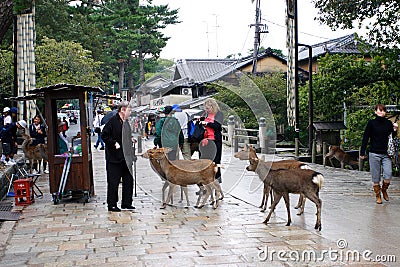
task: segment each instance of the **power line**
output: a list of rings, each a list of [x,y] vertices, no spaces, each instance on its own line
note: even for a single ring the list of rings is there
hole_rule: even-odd
[[[324,37],[315,35],[308,33],[300,31],[299,33],[313,37],[319,38],[321,39],[330,40],[331,38]],[[287,29],[286,28],[286,26],[282,25],[279,24],[269,20],[262,18],[262,20],[267,21],[269,23],[279,27]]]

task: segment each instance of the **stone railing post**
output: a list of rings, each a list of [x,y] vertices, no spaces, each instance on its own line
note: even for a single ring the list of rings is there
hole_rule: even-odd
[[[259,120],[259,134],[258,132],[260,146],[261,150],[262,155],[263,154],[267,153],[267,146],[266,133],[267,128],[266,125],[266,119],[263,117],[262,116]]]
[[[234,128],[235,124],[234,120],[234,116],[232,115],[228,117],[228,144],[232,146],[235,144],[233,144]]]

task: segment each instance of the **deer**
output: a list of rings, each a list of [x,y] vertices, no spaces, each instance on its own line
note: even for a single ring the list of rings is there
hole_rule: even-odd
[[[150,165],[153,170],[164,182],[162,189],[162,198],[163,204],[165,201],[165,190],[169,187],[169,183],[166,179],[165,173],[164,172],[160,164],[160,161],[154,158],[151,158],[152,153],[156,152],[155,148],[151,149],[150,149],[143,154],[142,157],[145,158],[149,159],[150,163]],[[187,208],[190,204],[188,197],[187,187],[182,187],[182,189],[185,195],[187,204]]]
[[[288,217],[286,226],[290,226],[291,222],[289,193],[293,193],[302,194],[316,204],[317,212],[317,219],[314,228],[321,231],[321,214],[322,202],[319,196],[319,191],[325,178],[322,174],[309,169],[272,169],[274,168],[267,169],[268,167],[263,164],[260,164],[260,159],[249,159],[250,165],[245,168],[249,171],[267,173],[265,180],[273,190],[274,198],[270,211],[265,219],[263,223],[267,224],[270,218],[281,198],[283,197],[286,205],[287,213]]]
[[[35,146],[32,146],[33,139],[29,135],[25,134],[23,134],[23,138],[24,140],[21,146],[22,149],[25,157],[29,160],[30,165],[29,166],[29,173],[32,173],[33,165],[36,161],[38,164],[38,170],[40,167],[40,161],[43,160],[45,165],[48,159],[47,149],[47,145],[45,144],[39,144]]]
[[[213,208],[216,209],[218,206],[218,201],[224,197],[219,183],[215,178],[215,173],[216,175],[219,166],[210,160],[206,159],[190,160],[177,160],[170,162],[165,155],[171,150],[168,148],[158,148],[158,149],[147,150],[147,156],[151,159],[158,160],[169,186],[169,190],[167,198],[163,203],[162,208],[166,208],[166,204],[170,202],[174,188],[177,184],[185,188],[188,185],[197,184],[200,188],[200,193],[195,206],[197,208],[202,208],[209,196],[211,196]],[[199,205],[203,192],[203,186],[207,187],[206,194],[201,205]],[[212,189],[215,189],[216,195],[216,200],[214,201],[212,193]]]
[[[311,169],[308,165],[302,162],[295,160],[284,160],[273,162],[272,161],[268,162],[264,162],[264,160],[261,160],[260,163],[264,164],[266,167],[276,169]],[[257,173],[261,181],[264,183],[263,196],[261,204],[259,207],[261,212],[265,212],[267,206],[268,198],[268,191],[271,195],[271,205],[273,202],[273,193],[270,189],[269,184],[265,181],[267,173]],[[237,159],[243,160],[258,159],[255,149],[250,145],[246,145],[240,152],[235,153],[234,157],[239,158]],[[300,194],[298,202],[295,208],[299,210],[297,214],[298,215],[304,214],[304,210],[306,198]]]
[[[329,157],[328,158],[332,167],[334,167],[334,165],[332,161],[332,158],[336,158],[341,164],[341,168],[344,168],[345,164],[349,164],[347,165],[352,169],[353,169],[352,165],[358,165],[358,162],[351,159],[348,154],[344,151],[338,146],[332,145],[329,146],[329,151],[326,155],[325,158]]]

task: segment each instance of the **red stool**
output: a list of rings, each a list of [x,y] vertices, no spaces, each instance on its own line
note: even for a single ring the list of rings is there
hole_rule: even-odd
[[[33,186],[34,186],[33,182],[31,178],[26,178],[28,179],[19,179],[14,181],[13,186],[14,184],[15,204],[17,206],[26,206],[32,204],[34,201],[34,195]]]

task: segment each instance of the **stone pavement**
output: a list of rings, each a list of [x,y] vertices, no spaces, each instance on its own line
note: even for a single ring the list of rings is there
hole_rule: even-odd
[[[187,208],[179,201],[179,191],[174,196],[175,206],[168,206],[162,211],[160,199],[162,183],[149,166],[148,160],[139,157],[137,164],[137,195],[134,199],[135,212],[112,213],[107,211],[104,151],[94,150],[95,195],[86,205],[80,200],[63,200],[55,206],[48,191],[48,176],[40,177],[39,186],[46,194],[28,207],[15,207],[14,210],[22,210],[19,222],[4,222],[0,231],[0,266],[213,266],[397,266],[395,257],[400,257],[400,215],[399,208],[400,200],[399,179],[395,178],[389,190],[390,202],[379,205],[375,204],[369,173],[337,169],[311,164],[312,168],[324,174],[325,180],[320,196],[323,202],[322,211],[322,232],[314,230],[316,208],[311,202],[307,201],[304,215],[296,217],[296,211],[293,207],[297,201],[297,195],[291,197],[292,226],[286,227],[286,211],[282,200],[268,225],[262,223],[267,213],[260,213],[258,206],[261,201],[261,187],[257,186],[257,177],[245,170],[246,162],[235,159],[229,149],[225,149],[223,156],[223,188],[226,194],[216,210],[207,204],[203,209]],[[191,205],[195,204],[197,187],[189,187]],[[387,261],[381,264],[368,259],[379,259]],[[351,253],[361,255],[359,259],[352,259]],[[150,148],[152,143],[145,141]]]

